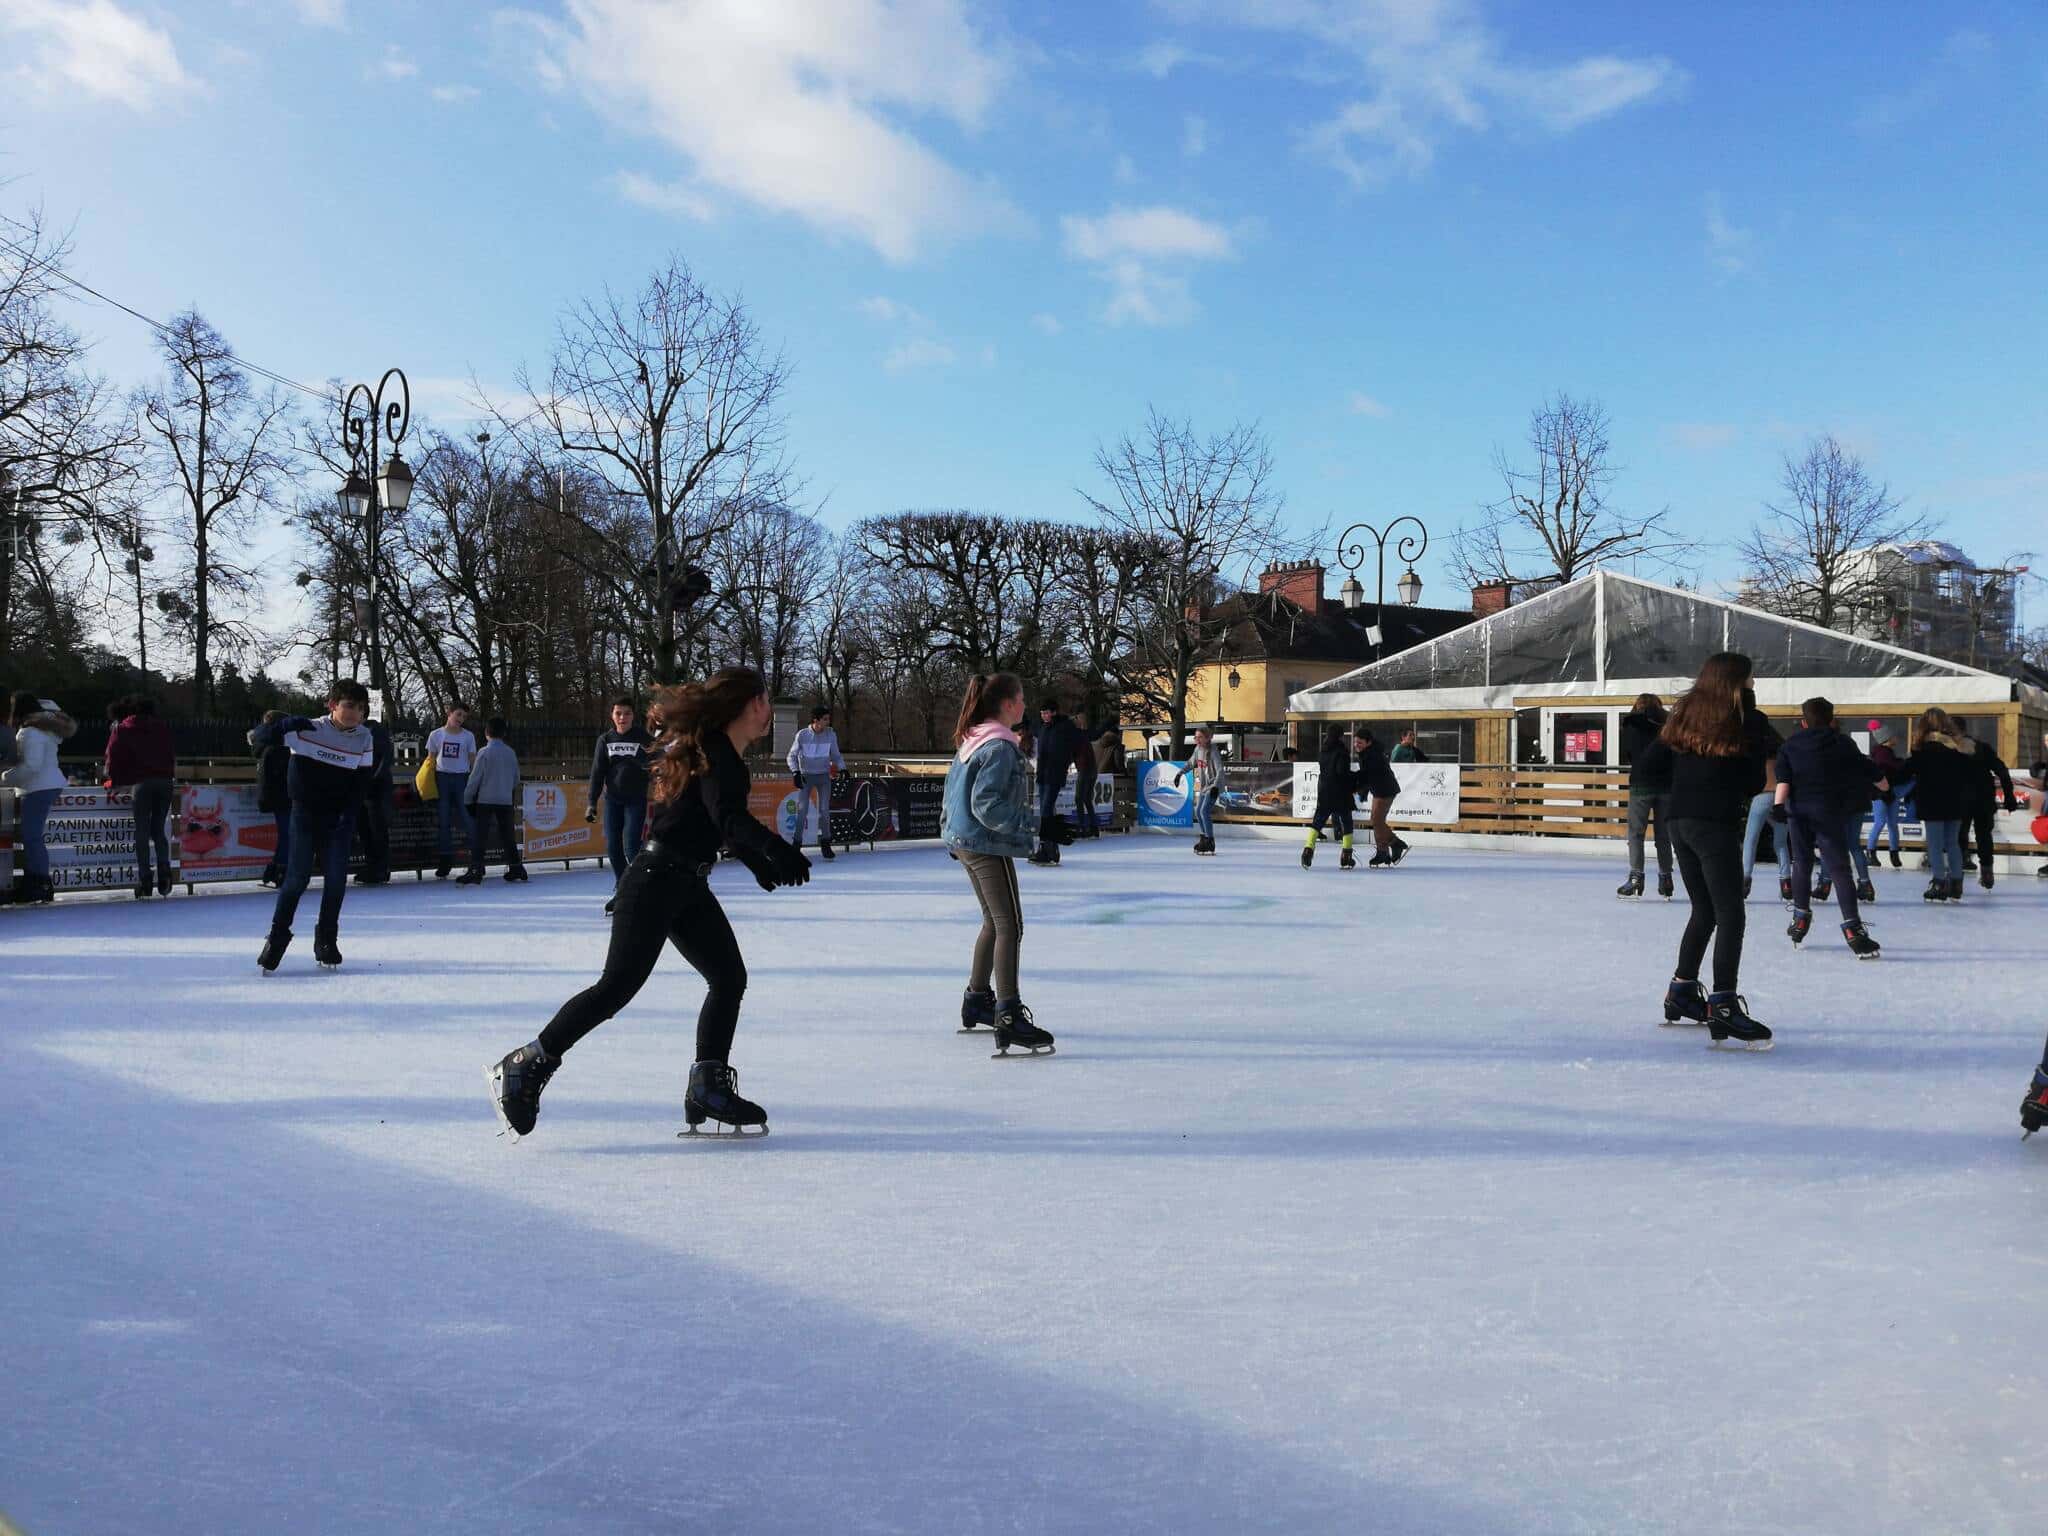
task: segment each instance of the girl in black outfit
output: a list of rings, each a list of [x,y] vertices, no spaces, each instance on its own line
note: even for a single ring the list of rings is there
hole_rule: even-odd
[[[769,729],[773,711],[760,674],[729,667],[706,681],[658,691],[651,719],[659,734],[649,754],[652,765],[648,837],[618,886],[610,948],[600,980],[565,1003],[536,1040],[505,1057],[487,1073],[501,1123],[516,1138],[532,1132],[541,1093],[570,1046],[629,1004],[648,979],[666,939],[703,975],[708,988],[698,1017],[696,1055],[685,1094],[685,1116],[692,1135],[707,1118],[740,1131],[752,1125],[766,1132],[765,1110],[739,1096],[728,1057],[747,980],[744,963],[728,920],[706,879],[723,848],[747,867],[764,890],[803,884],[809,879],[810,860],[755,820],[749,810],[749,775],[739,752]]]
[[[1737,987],[1745,919],[1741,849],[1749,803],[1765,784],[1765,764],[1776,749],[1776,737],[1754,703],[1751,660],[1741,654],[1719,653],[1707,658],[1691,690],[1673,708],[1658,738],[1646,755],[1668,760],[1649,765],[1656,774],[1669,770],[1672,847],[1692,907],[1665,1002],[1665,1023],[1706,1023],[1714,1046],[1769,1050],[1771,1030],[1749,1017]],[[1713,991],[1705,993],[1698,978],[1710,939],[1713,943]]]
[[[1320,751],[1317,801],[1308,837],[1301,855],[1303,869],[1312,868],[1316,843],[1325,824],[1333,821],[1341,842],[1340,868],[1355,868],[1353,810],[1356,788],[1351,756],[1351,745],[1341,728],[1332,726],[1328,731]]]

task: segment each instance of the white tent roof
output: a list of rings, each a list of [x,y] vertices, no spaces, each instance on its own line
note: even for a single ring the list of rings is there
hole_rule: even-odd
[[[1588,697],[1655,692],[1668,697],[1689,687],[1706,655],[1726,649],[1752,657],[1760,703],[1791,706],[1816,693],[1859,704],[1961,704],[2011,701],[2017,686],[2048,713],[2048,696],[1999,674],[1773,615],[1727,601],[1598,568],[1588,575],[1472,624],[1295,694],[1288,701],[1292,713],[1339,716],[1420,709],[1507,709],[1519,699]]]

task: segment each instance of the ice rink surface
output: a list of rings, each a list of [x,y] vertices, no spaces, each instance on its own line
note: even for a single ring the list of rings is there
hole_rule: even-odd
[[[1224,838],[1221,857],[1196,861],[1179,839],[1105,839],[1025,878],[1025,998],[1060,1041],[1056,1058],[993,1062],[990,1040],[954,1032],[975,908],[963,873],[935,850],[843,857],[801,891],[765,896],[736,868],[717,873],[751,970],[734,1063],[773,1133],[745,1146],[676,1140],[700,983],[673,954],[635,1005],[568,1055],[524,1144],[498,1138],[480,1074],[597,973],[607,936],[600,872],[350,891],[339,975],[313,969],[310,903],[283,971],[258,977],[267,892],[0,912],[6,1054],[0,1134],[0,1508],[29,1535],[332,1532],[1681,1532],[2036,1532],[2048,1507],[2048,1136],[2021,1145],[2016,1106],[2040,1047],[2048,882],[2012,877],[1954,910],[1922,907],[1918,871],[1880,872],[1882,963],[1853,962],[1826,917],[1796,956],[1763,869],[1743,990],[1780,1042],[1771,1055],[1709,1052],[1703,1032],[1658,1027],[1684,904],[1616,902],[1619,862],[1421,850],[1395,872],[1300,871],[1294,844]]]

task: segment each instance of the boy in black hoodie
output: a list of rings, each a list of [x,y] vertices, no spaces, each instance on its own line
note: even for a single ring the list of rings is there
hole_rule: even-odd
[[[1353,814],[1356,786],[1351,757],[1351,745],[1340,728],[1331,726],[1320,749],[1318,761],[1317,801],[1307,839],[1301,855],[1303,869],[1312,868],[1316,843],[1324,825],[1333,821],[1341,842],[1340,868],[1355,868],[1353,845]]]
[[[1814,855],[1818,846],[1828,884],[1833,885],[1841,913],[1843,938],[1859,959],[1877,959],[1882,951],[1862,924],[1848,847],[1855,835],[1853,829],[1881,776],[1867,758],[1835,728],[1834,706],[1825,697],[1814,697],[1802,704],[1802,729],[1790,737],[1777,752],[1775,819],[1788,826],[1794,914],[1787,934],[1797,946],[1811,929]]]
[[[355,817],[373,774],[374,742],[364,722],[368,707],[368,691],[355,680],[337,680],[329,691],[329,715],[318,720],[290,715],[265,722],[252,738],[259,749],[282,743],[291,754],[288,781],[291,805],[289,860],[274,908],[271,929],[258,961],[265,976],[275,972],[292,938],[291,925],[300,899],[312,877],[316,856],[320,859],[323,888],[315,941],[315,959],[324,970],[341,966],[337,923],[347,888],[347,870]]]

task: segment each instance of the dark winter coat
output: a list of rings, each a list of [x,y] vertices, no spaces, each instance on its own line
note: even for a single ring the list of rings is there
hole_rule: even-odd
[[[1362,749],[1355,778],[1355,788],[1358,795],[1392,799],[1399,795],[1400,784],[1383,749],[1375,742]]]
[[[167,722],[153,715],[130,715],[119,722],[108,743],[106,754],[107,781],[115,788],[129,787],[150,779],[174,779],[176,775],[175,747],[171,728]]]
[[[1873,799],[1891,804],[1901,783],[1907,776],[1907,769],[1894,750],[1887,743],[1878,743],[1872,747],[1868,757],[1876,771],[1887,780],[1889,787],[1882,791],[1873,790]]]
[[[783,841],[753,817],[750,810],[750,774],[726,732],[714,731],[701,742],[710,770],[699,774],[673,799],[650,803],[648,836],[688,863],[712,863],[724,848],[740,855],[761,854]]]
[[[1995,808],[2000,803],[2011,804],[2015,802],[2014,786],[2008,767],[1989,744],[1975,738],[1965,738],[1965,744],[1974,748],[1973,754],[1980,776],[1979,786],[1980,796],[1973,809],[1979,812]]]
[[[1848,737],[1833,727],[1800,729],[1789,738],[1777,753],[1776,772],[1779,782],[1791,785],[1791,809],[1812,820],[1825,820],[1838,824],[1853,817],[1860,818],[1868,809],[1878,771]]]
[[[330,719],[287,716],[257,728],[251,741],[262,750],[275,746],[290,748],[290,737],[303,735],[324,746],[363,755],[360,768],[341,767],[298,752],[290,753],[287,777],[288,792],[292,807],[316,815],[354,814],[371,783],[374,742],[368,730],[361,726],[345,732]]]
[[[1668,755],[1654,755],[1650,753],[1667,717],[1661,712],[1654,714],[1632,711],[1620,721],[1619,733],[1622,752],[1630,767],[1630,789],[1632,793],[1649,794],[1668,793],[1671,787],[1669,774],[1670,762]]]
[[[290,751],[280,743],[259,750],[259,765],[258,810],[267,814],[288,814],[291,808],[288,780],[291,758]]]
[[[1669,808],[1671,819],[1737,823],[1745,822],[1750,802],[1765,786],[1766,766],[1775,756],[1782,742],[1761,711],[1746,712],[1743,750],[1731,756],[1713,757],[1675,750],[1660,737],[1645,756],[1661,760],[1651,771],[1658,774],[1668,771],[1671,786]]]
[[[1078,786],[1092,786],[1099,774],[1094,739],[1088,731],[1076,725],[1074,741],[1075,772]]]
[[[382,793],[388,796],[393,787],[393,740],[387,727],[382,721],[370,720],[364,726],[371,734],[373,745],[373,760],[371,778],[371,794]]]
[[[1036,762],[1036,781],[1040,787],[1064,784],[1081,744],[1079,733],[1067,715],[1056,713],[1053,719],[1041,726]]]
[[[1913,782],[1916,806],[1922,822],[1968,820],[1982,785],[1988,795],[1988,773],[1958,739],[1936,732],[1924,738],[1907,761]]]
[[[1349,810],[1354,803],[1356,784],[1348,743],[1341,739],[1325,742],[1318,755],[1317,811]]]
[[[597,740],[590,774],[588,794],[589,804],[596,806],[604,794],[620,805],[643,804],[647,801],[649,782],[649,753],[654,739],[648,731],[637,724],[625,733],[607,729]]]

